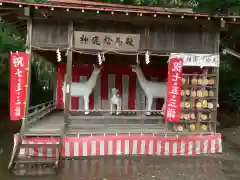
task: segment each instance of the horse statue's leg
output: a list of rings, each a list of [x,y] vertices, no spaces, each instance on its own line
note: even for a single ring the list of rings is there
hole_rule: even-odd
[[[153,100],[153,97],[151,96],[147,96],[147,109],[146,107],[147,112],[144,114],[149,115],[151,115],[151,111],[150,113],[151,109]]]
[[[84,108],[86,116],[88,113],[89,115],[89,96],[85,95],[84,98]]]
[[[120,114],[121,108],[121,99],[118,100],[117,109],[117,115]]]
[[[111,100],[110,102],[110,113],[112,116],[113,112],[113,104]]]

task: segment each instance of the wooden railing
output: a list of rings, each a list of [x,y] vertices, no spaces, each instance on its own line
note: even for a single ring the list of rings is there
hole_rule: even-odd
[[[50,101],[40,104],[33,106],[32,105],[29,109],[29,115],[27,119],[27,124],[30,124],[37,121],[42,118],[46,115],[51,112],[55,109],[55,101],[53,100],[51,101]]]
[[[72,128],[76,129],[78,128],[82,129],[86,128],[87,129],[94,129],[92,128],[98,129],[97,132],[99,134],[105,134],[105,131],[100,132],[103,126],[105,129],[109,128],[113,125],[119,124],[122,126],[126,125],[126,127],[133,124],[129,123],[134,121],[137,123],[133,123],[138,127],[144,129],[144,126],[148,125],[150,120],[159,120],[155,123],[157,128],[160,124],[165,135],[177,134],[182,135],[207,135],[216,133],[215,128],[208,127],[208,130],[204,131],[202,130],[190,131],[189,125],[195,122],[192,121],[185,122],[187,127],[184,131],[180,131],[176,128],[183,123],[171,123],[164,120],[163,114],[161,110],[153,110],[149,111],[143,110],[121,110],[119,115],[115,114],[110,114],[111,110],[95,109],[93,110],[89,110],[89,114],[85,115],[84,110],[75,110],[70,111],[69,116],[69,121],[67,125],[68,128]],[[83,124],[79,123],[80,119],[88,122],[87,124]],[[211,126],[215,126],[215,122],[213,121]],[[151,115],[146,115],[146,112],[150,112]],[[199,122],[196,119],[195,123]],[[96,122],[100,122],[97,125]],[[101,125],[101,128],[99,127],[97,126]],[[116,121],[121,122],[117,123]]]

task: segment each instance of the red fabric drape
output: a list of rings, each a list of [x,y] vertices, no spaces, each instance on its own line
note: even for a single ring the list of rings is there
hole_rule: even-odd
[[[131,73],[129,76],[129,81],[128,96],[128,108],[131,109],[135,109],[136,107],[136,82],[137,78],[135,73]]]
[[[56,108],[62,108],[62,89],[61,91],[62,87],[63,80],[62,77],[63,79],[62,75],[61,68],[62,67],[58,66],[57,71],[57,77],[56,84],[57,82],[56,91]]]
[[[115,86],[119,91],[120,96],[122,96],[122,74],[118,73],[117,75],[116,73],[115,80]]]
[[[58,65],[57,74],[57,87],[56,92],[57,92],[56,96],[57,94],[56,99],[56,107],[62,109],[60,108],[64,108],[63,101],[63,93],[62,91],[64,78],[65,70],[66,72],[65,67],[66,67],[65,64],[60,64]]]
[[[74,110],[76,110],[80,108],[79,99],[80,101],[79,97],[77,97],[71,96],[71,108]],[[72,82],[80,82],[80,75],[77,70],[79,70],[75,67],[73,68],[72,69]]]
[[[101,94],[102,100],[108,100],[108,78],[107,80],[108,75],[105,70],[101,73]]]

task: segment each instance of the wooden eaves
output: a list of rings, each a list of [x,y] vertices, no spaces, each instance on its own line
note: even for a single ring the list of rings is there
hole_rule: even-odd
[[[144,6],[126,5],[106,3],[100,2],[96,2],[81,0],[49,0],[45,3],[40,3],[26,2],[19,0],[0,0],[0,5],[11,4],[17,6],[33,6],[37,8],[63,9],[67,11],[75,10],[86,11],[106,12],[111,13],[129,13],[133,14],[137,16],[151,16],[155,18],[161,17],[178,16],[182,18],[192,18],[196,19],[199,18],[215,19],[223,20],[227,22],[235,22],[240,20],[240,16],[218,15],[211,15],[204,13],[196,13],[191,10],[192,9],[170,8],[158,7]]]

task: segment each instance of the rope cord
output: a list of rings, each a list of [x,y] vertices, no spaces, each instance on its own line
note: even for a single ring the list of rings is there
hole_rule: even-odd
[[[77,53],[81,54],[92,55],[96,55],[97,57],[98,53],[106,54],[109,53],[113,53],[121,55],[132,55],[136,56],[141,55],[145,55],[146,51],[143,51],[135,53],[128,53],[120,52],[112,50],[97,52],[92,52],[82,51],[74,49],[70,48],[72,49],[66,48],[59,48],[59,51],[68,51],[70,50]],[[33,46],[31,47],[35,50],[50,51],[55,51],[58,49],[50,48],[44,48]],[[171,54],[159,54],[151,53],[151,56],[168,56]]]

